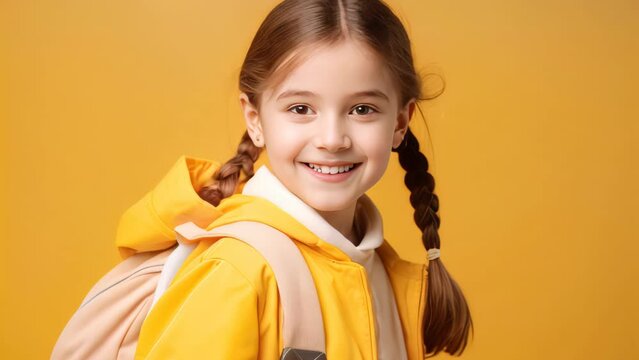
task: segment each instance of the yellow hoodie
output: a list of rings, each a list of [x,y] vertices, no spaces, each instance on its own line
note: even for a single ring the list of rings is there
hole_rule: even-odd
[[[174,227],[189,220],[206,229],[241,220],[258,221],[277,228],[293,239],[303,255],[314,278],[323,314],[327,359],[378,359],[375,319],[366,269],[334,245],[323,240],[282,209],[264,198],[238,193],[225,199],[216,207],[201,199],[196,192],[221,164],[209,160],[182,156],[154,189],[125,212],[120,221],[116,242],[123,257],[139,252],[165,249],[175,244]],[[149,314],[142,328],[135,359],[279,359],[283,344],[281,327],[282,310],[274,274],[265,259],[250,245],[232,238],[223,238],[216,241],[203,240],[187,259],[170,286]],[[385,239],[382,245],[375,250],[382,261],[392,287],[409,360],[423,359],[422,323],[426,297],[427,275],[425,264],[410,263],[400,258]]]

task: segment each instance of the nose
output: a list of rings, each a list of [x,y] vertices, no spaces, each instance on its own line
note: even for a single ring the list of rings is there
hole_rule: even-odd
[[[352,143],[347,130],[347,120],[337,115],[327,115],[322,120],[317,122],[317,132],[314,141],[314,145],[318,148],[323,148],[330,152],[337,152],[351,147]]]

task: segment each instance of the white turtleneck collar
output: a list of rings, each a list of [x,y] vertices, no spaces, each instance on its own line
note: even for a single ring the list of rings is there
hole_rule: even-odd
[[[318,212],[286,188],[280,180],[270,171],[266,165],[262,165],[248,181],[244,186],[242,194],[261,197],[272,202],[297,220],[320,238],[325,241],[337,247],[345,253],[354,261],[368,265],[374,252],[383,242],[383,229],[381,215],[371,199],[365,193],[359,198],[356,206],[357,220],[363,222],[364,235],[360,244],[356,246],[322,217]]]

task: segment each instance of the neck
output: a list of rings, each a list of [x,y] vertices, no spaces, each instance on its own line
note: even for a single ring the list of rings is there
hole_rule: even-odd
[[[356,228],[355,219],[356,202],[344,209],[336,211],[317,211],[328,223],[336,229],[357,247],[361,241],[361,233],[360,235]]]

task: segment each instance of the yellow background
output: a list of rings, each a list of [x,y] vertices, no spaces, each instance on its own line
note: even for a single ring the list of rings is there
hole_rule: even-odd
[[[389,3],[405,22],[413,43],[417,64],[422,72],[435,71],[445,78],[447,87],[441,98],[424,105],[430,136],[419,115],[413,118],[413,126],[430,161],[440,201],[442,260],[467,294],[477,331],[463,359],[639,359],[638,196],[637,144],[639,140],[637,96],[639,53],[639,4],[635,1],[514,1],[510,0],[464,1],[393,0]],[[220,159],[230,158],[243,130],[237,87],[239,67],[256,29],[276,1],[41,1],[5,0],[0,7],[2,152],[1,277],[1,357],[7,359],[46,359],[60,331],[93,283],[119,260],[113,240],[120,213],[153,187],[181,154]],[[385,234],[405,258],[421,262],[425,257],[394,153],[388,174],[370,193],[385,217]]]

